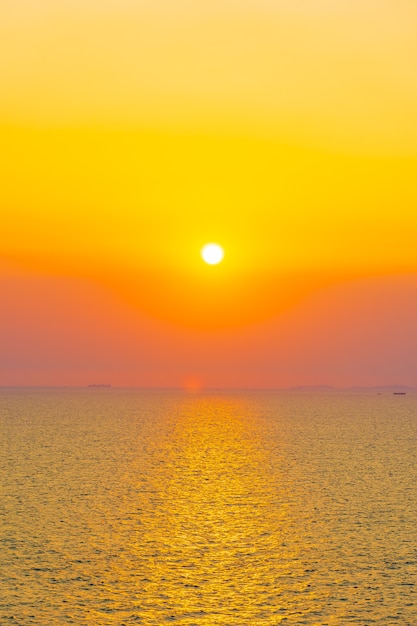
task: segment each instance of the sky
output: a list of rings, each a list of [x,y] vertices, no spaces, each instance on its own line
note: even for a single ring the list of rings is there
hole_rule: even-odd
[[[417,41],[415,35],[417,7],[412,1],[331,0],[227,0],[195,3],[184,0],[6,0],[0,22],[0,115],[2,162],[0,170],[0,385],[84,385],[111,381],[112,385],[182,387],[281,387],[297,385],[352,385],[417,384],[417,251],[417,188],[414,181],[417,163]],[[201,247],[212,240],[224,246],[225,260],[217,266],[206,266],[200,256]]]

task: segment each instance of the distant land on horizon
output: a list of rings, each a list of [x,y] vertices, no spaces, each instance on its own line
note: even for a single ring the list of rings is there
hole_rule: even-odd
[[[147,391],[183,391],[187,393],[211,392],[222,391],[251,391],[266,392],[270,391],[283,392],[359,392],[395,393],[393,392],[417,393],[417,386],[411,386],[398,384],[386,385],[364,386],[357,385],[353,386],[339,387],[331,385],[305,385],[281,387],[203,387],[200,389],[193,389],[189,390],[179,386],[166,387],[162,386],[149,387],[102,384],[90,384],[86,385],[0,385],[0,389],[53,389],[57,390],[61,389],[112,390],[120,390],[127,389]]]
[[[356,392],[364,391],[389,392],[394,391],[417,392],[417,387],[398,384],[393,384],[391,385],[385,385],[363,386],[359,385],[351,386],[345,386],[339,387],[330,385],[296,386],[287,387],[286,390],[301,391],[358,391]]]

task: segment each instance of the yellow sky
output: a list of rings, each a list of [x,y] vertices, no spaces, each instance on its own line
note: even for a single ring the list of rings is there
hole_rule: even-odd
[[[417,40],[415,33],[417,6],[413,2],[327,1],[241,1],[194,3],[177,0],[145,2],[122,1],[16,0],[5,5],[0,27],[0,119],[4,160],[0,196],[4,230],[1,253],[55,271],[124,275],[150,273],[160,287],[202,270],[196,265],[201,244],[217,239],[227,250],[223,273],[235,280],[266,280],[312,274],[338,275],[415,270],[417,127]]]
[[[40,0],[2,0],[0,23],[0,384],[84,384],[107,381],[125,385],[177,385],[190,380],[211,386],[274,386],[327,383],[337,384],[416,383],[417,85],[417,4],[410,0]],[[217,267],[203,264],[199,249],[210,240],[224,245],[226,259]]]
[[[249,0],[197,3],[172,0],[145,2],[120,1],[14,0],[3,7],[0,35],[2,100],[0,110],[1,118],[10,123],[57,124],[85,124],[126,126],[156,124],[234,128],[246,134],[258,133],[327,145],[339,149],[365,150],[415,154],[417,142],[416,108],[417,97],[415,24],[417,20],[417,6],[411,1],[281,1]]]

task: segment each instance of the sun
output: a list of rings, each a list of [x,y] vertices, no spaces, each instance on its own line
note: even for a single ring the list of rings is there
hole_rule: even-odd
[[[219,263],[223,260],[224,255],[224,251],[222,247],[218,244],[214,243],[209,243],[203,246],[201,251],[201,255],[203,259],[207,264],[211,265],[215,265]]]

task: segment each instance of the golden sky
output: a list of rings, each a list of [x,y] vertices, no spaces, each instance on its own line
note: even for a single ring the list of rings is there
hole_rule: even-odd
[[[119,306],[106,335],[116,337],[127,310],[134,312],[138,332],[145,322],[168,324],[174,343],[183,332],[181,343],[206,355],[205,332],[216,332],[219,361],[227,332],[269,323],[278,331],[290,309],[295,319],[312,298],[353,282],[416,274],[417,192],[415,183],[417,159],[417,5],[409,1],[292,1],[242,0],[202,3],[179,1],[16,0],[3,6],[0,24],[0,124],[3,157],[0,196],[3,235],[0,244],[4,280],[51,280],[72,289],[77,281],[88,281]],[[169,361],[163,352],[159,361],[165,373],[151,379],[156,384],[169,383],[202,368],[191,354],[188,361]],[[214,240],[225,246],[225,262],[214,268],[205,267],[198,254],[202,244]],[[72,329],[81,345],[89,334],[75,315]],[[54,290],[39,286],[47,303],[55,302]],[[256,384],[262,384],[262,354],[256,370]],[[39,372],[44,366],[33,357],[29,370]],[[294,381],[312,378],[307,365]],[[99,304],[89,300],[89,309],[99,316]],[[132,364],[129,381],[141,382]],[[67,368],[71,372],[83,367],[80,360]],[[35,306],[35,289],[25,306]],[[43,328],[41,314],[32,332]],[[156,344],[163,332],[153,328]],[[214,355],[204,361],[214,367]]]

